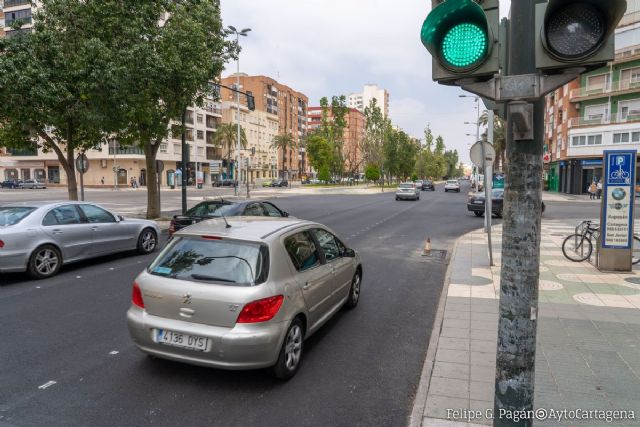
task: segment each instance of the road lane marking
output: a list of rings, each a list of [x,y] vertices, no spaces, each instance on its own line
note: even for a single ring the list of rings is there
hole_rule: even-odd
[[[38,389],[44,390],[45,389],[57,383],[56,382],[56,381],[51,380],[46,383],[39,386]]]
[[[108,354],[112,355],[116,355],[120,352],[118,351],[112,350],[114,351],[112,351]]]

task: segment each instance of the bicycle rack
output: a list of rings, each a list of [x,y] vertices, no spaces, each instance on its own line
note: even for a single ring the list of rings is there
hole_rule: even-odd
[[[587,236],[592,244],[592,251],[591,256],[587,259],[592,265],[596,266],[599,254],[598,242],[600,238],[600,232],[599,230],[593,231],[591,236]],[[578,240],[579,236],[581,236],[588,224],[583,221],[579,225],[575,227],[575,232],[576,236],[575,238],[574,247],[577,247],[579,243]],[[580,250],[579,254],[581,258],[584,256],[584,245],[580,245]],[[593,223],[590,224],[593,226],[600,226]],[[578,253],[577,249],[575,252]]]

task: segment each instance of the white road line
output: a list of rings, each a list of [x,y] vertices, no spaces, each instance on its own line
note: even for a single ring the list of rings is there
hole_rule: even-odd
[[[114,350],[109,353],[111,355],[116,355],[120,352],[118,351]]]
[[[80,279],[83,277],[81,276],[76,276],[76,279]]]
[[[39,386],[38,389],[44,390],[45,389],[57,383],[56,382],[56,381],[51,380],[46,383]]]

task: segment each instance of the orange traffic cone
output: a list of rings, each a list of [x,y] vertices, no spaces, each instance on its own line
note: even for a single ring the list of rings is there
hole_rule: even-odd
[[[423,256],[429,256],[431,252],[431,242],[430,238],[427,238],[423,252]]]

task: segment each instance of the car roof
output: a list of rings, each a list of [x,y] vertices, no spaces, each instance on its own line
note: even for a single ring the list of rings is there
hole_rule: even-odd
[[[174,236],[187,235],[211,235],[242,240],[257,241],[266,241],[273,236],[277,236],[279,232],[283,232],[305,226],[313,225],[320,226],[320,224],[294,218],[262,217],[256,217],[234,216],[235,217],[216,218],[203,221],[180,230],[174,234]],[[227,228],[225,220],[231,227]]]
[[[1,203],[0,206],[5,207],[31,207],[38,208],[53,207],[70,204],[88,204],[95,205],[95,203],[78,201],[68,201],[45,201],[21,202]]]

